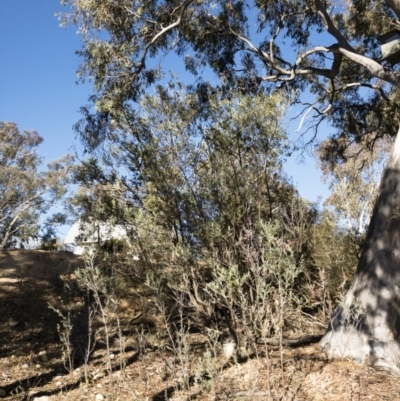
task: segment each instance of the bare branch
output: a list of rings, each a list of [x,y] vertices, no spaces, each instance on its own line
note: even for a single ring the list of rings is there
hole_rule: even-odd
[[[22,214],[32,206],[29,202],[17,212],[14,217],[8,225],[7,229],[4,234],[2,242],[0,244],[0,249],[3,249],[5,245],[10,237],[15,231],[14,226],[17,222]]]
[[[330,52],[330,49],[326,47],[322,46],[317,46],[299,55],[295,63],[295,66],[299,66],[302,61],[308,56],[317,52]]]
[[[304,121],[309,113],[314,109],[316,108],[314,106],[315,104],[316,103],[312,104],[309,108],[303,115],[300,122],[298,129],[297,128],[296,132],[300,131],[304,122]]]
[[[164,28],[162,27],[161,31],[156,34],[145,47],[141,56],[140,61],[136,65],[137,67],[132,80],[134,81],[139,74],[145,67],[145,62],[147,54],[151,46],[162,36],[173,29],[181,24],[183,15],[189,6],[194,0],[185,0],[180,7],[174,9],[182,8],[179,15],[175,22],[171,23],[171,24]]]
[[[377,85],[365,83],[357,82],[353,82],[355,83],[351,83],[347,84],[340,88],[330,92],[328,90],[328,93],[333,93],[342,92],[348,89],[356,87],[364,87],[372,89],[379,91],[382,97],[386,102],[390,102],[390,100],[387,96],[383,90],[383,88]]]
[[[251,51],[267,62],[269,66],[278,72],[273,75],[261,77],[262,81],[289,81],[294,79],[296,75],[308,75],[310,74],[322,76],[326,78],[333,79],[339,74],[341,63],[344,56],[367,69],[372,75],[385,81],[391,83],[400,89],[400,74],[385,70],[379,63],[370,58],[357,53],[335,26],[327,12],[325,3],[321,0],[314,0],[317,10],[325,24],[327,31],[335,37],[339,43],[328,47],[320,46],[316,47],[305,52],[298,57],[294,66],[296,68],[286,69],[277,64],[272,53],[269,55],[257,47],[247,38],[230,28],[231,33],[246,44]],[[316,52],[331,52],[334,56],[334,60],[331,69],[317,68],[311,66],[300,69],[296,69],[307,57]]]
[[[338,45],[331,46],[330,49],[333,53],[341,53],[349,59],[362,66],[365,68],[374,76],[390,83],[391,83],[400,89],[400,78],[399,74],[384,70],[384,69],[380,64],[368,57],[356,53],[354,49],[333,23],[326,9],[326,4],[324,0],[315,0],[315,6],[325,25],[327,31],[338,41]],[[400,14],[400,0],[386,0],[389,6],[395,11],[397,16],[397,10]],[[340,67],[340,61],[338,58],[337,62]]]
[[[349,50],[354,50],[350,45],[347,40],[338,29],[337,29],[329,15],[326,8],[326,4],[324,0],[315,0],[315,5],[318,13],[321,17],[325,25],[326,30],[337,40],[340,46]]]
[[[257,54],[262,58],[267,61],[270,66],[275,69],[281,74],[284,75],[288,75],[293,79],[295,75],[293,69],[292,69],[288,71],[281,67],[273,60],[271,58],[267,53],[258,48],[247,38],[230,28],[230,32],[239,39],[245,43],[246,43],[249,48],[252,52]]]
[[[340,71],[340,67],[342,62],[343,57],[342,54],[338,53],[335,53],[334,55],[334,59],[331,70],[332,72],[332,74],[331,79],[332,79],[338,75]]]
[[[193,0],[186,0],[181,6],[181,12],[179,16],[175,22],[164,28],[156,35],[153,38],[150,42],[146,47],[144,55],[144,57],[147,52],[149,47],[157,41],[159,37],[160,37],[166,33],[179,25],[180,25],[181,21],[182,21],[182,17],[184,13],[190,4]]]
[[[295,132],[299,132],[301,129],[308,114],[312,111],[316,111],[319,116],[326,115],[331,108],[332,107],[330,103],[323,111],[317,110],[319,109],[314,106],[319,103],[324,99],[322,97],[315,102],[311,104],[305,114],[303,109],[303,115],[300,121],[299,127],[298,128]]]
[[[299,70],[296,71],[296,75],[317,75],[322,76],[326,78],[332,78],[332,70],[330,69],[325,69],[312,67],[309,67]]]

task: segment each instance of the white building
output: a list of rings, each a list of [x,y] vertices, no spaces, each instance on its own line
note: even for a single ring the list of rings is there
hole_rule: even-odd
[[[82,255],[86,249],[90,251],[92,249],[97,245],[111,239],[128,239],[127,231],[124,227],[119,225],[113,226],[109,224],[101,222],[87,223],[78,220],[70,229],[63,242],[66,250],[70,251],[77,255]]]

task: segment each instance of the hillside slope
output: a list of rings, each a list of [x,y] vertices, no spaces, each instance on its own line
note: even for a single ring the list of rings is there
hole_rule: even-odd
[[[185,339],[186,345],[179,350],[171,346],[161,324],[161,320],[150,294],[134,289],[128,290],[125,297],[119,299],[117,313],[119,326],[109,328],[111,350],[108,356],[101,326],[96,326],[98,331],[91,336],[87,323],[88,316],[82,296],[77,287],[74,272],[76,268],[84,266],[82,259],[69,253],[20,250],[2,250],[0,254],[0,398],[16,400],[119,400],[123,401],[190,400],[314,400],[400,400],[400,383],[396,377],[372,369],[367,366],[359,367],[347,361],[329,362],[317,345],[293,349],[283,348],[282,360],[279,347],[261,346],[241,362],[223,359],[217,344],[212,348],[204,337],[190,332]],[[70,312],[72,328],[69,334],[72,359],[64,358],[67,345],[60,340],[64,334],[62,319],[48,304],[52,305],[66,316]],[[87,365],[81,349],[91,337],[96,343]],[[112,365],[112,375],[107,371],[108,362]]]

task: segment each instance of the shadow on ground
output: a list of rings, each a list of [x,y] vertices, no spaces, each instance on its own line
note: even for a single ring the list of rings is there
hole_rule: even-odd
[[[79,301],[75,299],[65,299],[64,283],[62,277],[73,274],[74,269],[83,263],[77,256],[64,252],[47,252],[24,250],[1,250],[0,258],[0,358],[25,355],[29,352],[48,351],[48,347],[59,341],[57,326],[60,322],[60,317],[49,308],[49,304],[53,305],[58,308],[63,308],[67,309],[72,307],[71,303]],[[82,319],[79,325],[78,331],[85,332],[85,325]]]

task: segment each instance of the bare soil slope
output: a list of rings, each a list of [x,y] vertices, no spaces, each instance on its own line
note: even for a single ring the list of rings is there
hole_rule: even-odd
[[[400,400],[400,383],[398,378],[386,373],[355,365],[347,361],[329,362],[317,345],[292,349],[284,348],[282,358],[278,347],[262,346],[252,352],[247,359],[239,362],[210,357],[205,339],[193,334],[189,339],[188,355],[179,355],[168,343],[168,338],[162,330],[154,303],[149,295],[133,291],[119,302],[120,331],[111,333],[113,375],[107,373],[107,355],[104,342],[98,341],[86,370],[83,359],[74,355],[73,366],[66,366],[62,359],[63,348],[57,327],[60,323],[60,317],[48,307],[49,303],[64,310],[73,311],[79,318],[74,321],[75,330],[71,335],[76,338],[88,335],[82,298],[71,290],[75,268],[84,263],[72,254],[22,250],[0,251],[0,398],[17,400],[96,400],[129,400],[145,401],[168,400],[309,400],[313,401],[332,400]],[[124,341],[121,348],[121,335]]]
[[[71,274],[81,261],[72,254],[65,252],[52,252],[25,250],[2,250],[0,254],[0,349],[0,357],[7,357],[21,355],[27,355],[31,352],[40,351],[47,345],[59,340],[57,325],[59,319],[55,313],[49,309],[48,304],[57,305],[64,286],[63,275]]]

